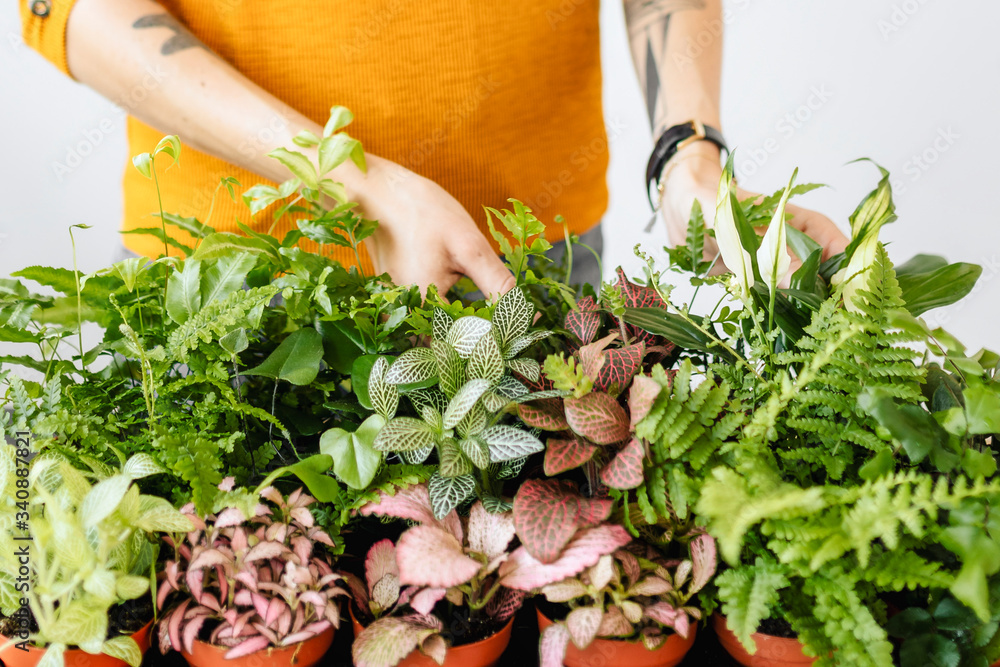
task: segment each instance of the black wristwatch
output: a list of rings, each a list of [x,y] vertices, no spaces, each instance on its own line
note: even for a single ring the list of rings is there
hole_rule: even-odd
[[[710,141],[728,153],[728,149],[723,136],[719,130],[704,124],[697,120],[693,120],[668,128],[658,139],[648,162],[646,172],[646,183],[647,195],[652,208],[657,209],[653,203],[652,192],[656,187],[665,166],[670,159],[680,150],[697,141],[704,140]]]

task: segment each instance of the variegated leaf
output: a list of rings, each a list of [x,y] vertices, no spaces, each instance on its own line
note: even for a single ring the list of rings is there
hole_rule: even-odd
[[[564,624],[554,623],[546,628],[540,637],[539,650],[539,667],[562,667],[570,637],[569,633]]]
[[[484,469],[490,464],[490,457],[489,448],[481,438],[475,437],[468,438],[461,440],[459,444],[462,451],[477,468]]]
[[[634,634],[634,627],[625,617],[620,608],[611,605],[604,614],[598,633],[601,637],[626,637]]]
[[[506,347],[510,342],[526,333],[534,314],[534,309],[520,287],[515,287],[499,298],[493,313],[493,323],[496,328],[501,347]]]
[[[441,431],[443,419],[441,413],[433,407],[429,406],[422,406],[420,409],[420,414],[424,422],[435,431]]]
[[[603,555],[612,552],[630,542],[632,538],[624,528],[618,525],[608,524],[579,531],[567,545],[559,551],[557,560],[548,564],[541,562],[532,556],[525,546],[517,548],[501,566],[499,572],[505,586],[519,590],[531,591],[545,585],[574,576],[597,561]],[[515,523],[517,520],[517,511],[515,507]],[[522,536],[519,528],[518,537]]]
[[[422,616],[413,614],[402,617],[386,617],[379,619],[363,630],[352,644],[352,652],[353,662],[356,667],[383,667],[397,664],[421,645],[428,637],[437,633],[442,629],[441,622],[432,616]]]
[[[424,463],[434,450],[434,446],[433,444],[426,447],[410,451],[405,451],[397,452],[404,462],[411,465],[418,465]]]
[[[437,306],[433,311],[432,320],[432,337],[440,342],[445,340],[454,321],[449,314]]]
[[[511,341],[508,347],[504,351],[504,359],[512,359],[516,357],[531,345],[551,335],[554,332],[545,330],[530,332]]]
[[[587,570],[587,576],[591,585],[597,590],[601,590],[608,586],[615,574],[615,568],[614,559],[611,554],[605,554],[592,566]]]
[[[374,442],[374,448],[379,451],[387,451],[404,452],[418,450],[433,446],[435,439],[435,433],[426,423],[420,420],[408,417],[396,417],[388,422],[380,431]]]
[[[481,436],[489,447],[491,462],[502,462],[524,457],[543,450],[545,446],[539,439],[527,432],[511,426],[497,425],[484,430]]]
[[[603,616],[602,608],[597,607],[578,607],[569,613],[566,619],[566,624],[571,639],[576,647],[581,650],[589,646],[595,637],[600,626]]]
[[[520,382],[511,376],[504,376],[493,390],[500,396],[507,399],[514,400],[529,393],[529,390]]]
[[[467,542],[471,550],[485,555],[491,561],[505,554],[511,541],[515,535],[515,530],[512,517],[509,513],[501,514],[490,513],[481,502],[477,502],[471,508],[467,525]]]
[[[613,397],[601,392],[592,392],[580,398],[567,397],[564,401],[567,421],[574,432],[597,444],[606,445],[616,443],[626,439],[630,434],[628,417],[624,409]]]
[[[481,564],[465,554],[461,543],[454,535],[442,528],[426,524],[410,528],[401,535],[397,544],[397,559],[399,566],[399,580],[401,584],[446,589],[466,583],[479,572]]]
[[[464,454],[456,441],[452,438],[445,438],[439,444],[438,450],[439,456],[439,472],[442,477],[446,477],[453,478],[471,474],[474,470],[471,461]]]
[[[467,366],[466,372],[468,379],[483,378],[493,383],[497,382],[503,376],[504,364],[496,338],[491,333],[481,337],[474,347]]]
[[[550,438],[546,444],[546,451],[544,461],[544,471],[547,476],[554,476],[581,466],[591,459],[598,449],[596,446],[590,444],[579,438],[562,439]]]
[[[643,612],[643,607],[639,604],[630,600],[623,600],[621,603],[621,609],[626,619],[633,624],[638,624],[642,620]]]
[[[491,381],[486,379],[475,379],[467,382],[455,393],[449,404],[444,416],[442,425],[444,429],[453,429],[468,414],[491,385]]]
[[[475,488],[475,479],[472,475],[450,478],[442,476],[435,471],[428,483],[428,489],[435,518],[442,519],[450,512],[473,495]]]
[[[454,348],[461,358],[466,359],[470,358],[476,345],[482,337],[490,333],[492,329],[492,322],[472,315],[462,317],[454,322],[447,335],[446,342]]]
[[[649,413],[654,401],[662,390],[660,384],[650,377],[643,375],[637,375],[633,380],[629,393],[628,402],[630,417],[630,427],[634,430],[637,424]]]
[[[557,399],[548,399],[536,400],[529,403],[518,405],[518,416],[526,425],[548,431],[560,431],[570,428],[565,418],[563,403]]]
[[[655,575],[648,575],[629,588],[628,591],[628,596],[646,596],[653,597],[662,595],[673,590],[673,586],[667,580]]]
[[[603,338],[588,344],[581,347],[577,353],[583,373],[592,379],[596,379],[605,361],[605,350],[609,344],[619,337],[619,332],[613,332]]]
[[[446,395],[436,387],[430,388],[417,390],[406,394],[415,410],[420,413],[427,407],[431,407],[442,415],[447,409],[449,401]]]
[[[488,496],[482,499],[483,507],[489,512],[495,514],[510,512],[513,506],[511,502],[502,499],[494,496]]]
[[[540,590],[547,600],[554,603],[565,603],[580,597],[586,596],[588,592],[586,585],[577,578],[574,577],[565,579],[545,586]]]
[[[391,419],[398,409],[399,393],[396,386],[385,381],[385,377],[389,368],[389,363],[385,357],[379,357],[373,364],[368,381],[368,391],[372,406],[375,412],[387,420]]]
[[[485,408],[481,403],[477,403],[456,426],[456,431],[461,437],[466,438],[476,435],[486,428],[489,416]]]
[[[413,348],[401,354],[390,367],[384,378],[387,383],[394,385],[403,385],[427,381],[437,376],[437,365],[433,351],[428,348]]]
[[[435,340],[431,342],[431,347],[436,359],[440,389],[448,396],[454,396],[465,380],[465,370],[466,362],[458,354],[452,346],[441,340]]]
[[[628,444],[617,454],[613,460],[601,470],[600,478],[608,487],[619,490],[626,490],[636,488],[644,482],[644,466],[645,450],[641,441],[633,437]]]
[[[578,524],[579,504],[574,486],[570,483],[554,479],[524,481],[514,499],[514,519],[518,537],[531,555],[543,563],[552,563],[558,558],[563,548],[576,533]]]
[[[530,382],[538,382],[540,375],[540,366],[538,362],[533,359],[527,358],[518,358],[516,359],[511,359],[506,362],[507,366],[511,371],[520,375]]]
[[[635,344],[619,348],[604,351],[604,362],[594,379],[594,387],[599,390],[610,390],[618,392],[625,388],[641,370],[646,348],[645,343],[641,341]]]
[[[489,413],[496,413],[503,409],[510,401],[503,397],[492,391],[486,391],[482,397],[482,404]]]
[[[527,460],[527,456],[507,462],[495,475],[495,479],[499,480],[512,479],[516,478],[521,472]]]
[[[518,397],[513,401],[516,403],[521,404],[537,400],[542,400],[554,398],[563,398],[569,395],[571,392],[565,390],[553,389],[546,390],[529,393]]]
[[[600,327],[601,317],[594,297],[588,296],[578,300],[576,309],[567,313],[565,320],[565,328],[569,331],[583,344],[587,344],[593,341]]]

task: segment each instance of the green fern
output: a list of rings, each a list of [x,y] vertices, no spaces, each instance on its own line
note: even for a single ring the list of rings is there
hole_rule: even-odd
[[[756,651],[756,644],[751,637],[757,630],[761,622],[771,616],[780,598],[780,590],[790,585],[789,577],[790,573],[786,567],[779,563],[758,557],[753,565],[743,565],[727,570],[718,576],[715,581],[728,626],[751,654]]]
[[[254,329],[258,327],[263,313],[263,307],[280,291],[274,284],[233,292],[224,299],[209,304],[170,333],[167,342],[167,349],[169,356],[182,362],[187,362],[188,352],[197,348],[204,349],[203,344],[211,342],[240,327]]]

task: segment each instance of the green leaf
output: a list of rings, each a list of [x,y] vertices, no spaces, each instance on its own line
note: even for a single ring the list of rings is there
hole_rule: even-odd
[[[974,434],[1000,434],[1000,388],[997,384],[985,385],[976,382],[967,387],[963,393],[966,405],[966,415],[969,433]]]
[[[132,478],[127,475],[119,474],[105,479],[94,485],[84,498],[80,506],[79,514],[83,521],[84,528],[95,526],[109,516],[118,506],[132,482]]]
[[[309,220],[303,219],[297,221],[297,225],[300,231],[309,239],[320,244],[331,244],[343,247],[351,247],[350,241],[340,232],[330,225],[321,220]]]
[[[911,461],[918,463],[936,450],[946,447],[948,443],[948,435],[930,414],[916,404],[898,404],[888,395],[867,390],[858,396],[858,406],[873,417],[882,426],[889,431],[893,438],[901,443]]]
[[[202,223],[193,217],[184,217],[171,213],[164,213],[162,218],[165,223],[182,229],[196,238],[201,239],[216,231],[215,229]],[[160,214],[153,214],[158,216]]]
[[[271,151],[268,156],[276,159],[289,169],[294,176],[301,180],[303,184],[312,189],[317,189],[319,180],[316,170],[314,166],[305,155],[296,151],[290,151],[284,148],[279,147]]]
[[[284,197],[278,190],[272,186],[261,184],[250,187],[243,193],[242,198],[245,204],[250,209],[251,215],[255,215],[269,206],[277,200]]]
[[[475,488],[475,479],[473,475],[467,475],[459,477],[442,477],[439,472],[435,472],[428,482],[428,489],[434,516],[440,520],[474,494]]]
[[[132,667],[140,667],[142,660],[143,654],[135,640],[128,636],[118,636],[104,641],[102,648],[102,653],[111,657],[124,661]]]
[[[384,356],[373,364],[372,372],[369,377],[368,390],[373,409],[387,420],[392,418],[398,409],[399,397],[399,392],[396,386],[388,383],[384,379],[389,367],[389,362]]]
[[[329,137],[334,133],[351,123],[354,118],[353,113],[345,107],[337,105],[331,108],[329,118],[324,128],[323,133],[323,137]]]
[[[224,299],[231,292],[242,289],[247,275],[255,266],[257,259],[256,255],[249,253],[238,253],[221,257],[209,266],[202,279],[200,288],[201,296],[201,304],[206,305]],[[188,260],[185,264],[185,271],[187,267]]]
[[[982,273],[982,266],[965,263],[945,264],[942,258],[925,255],[918,255],[908,262],[895,268],[903,299],[910,313],[916,316],[933,309],[955,303],[971,292]]]
[[[272,246],[257,238],[241,236],[233,233],[225,232],[216,232],[205,238],[194,253],[193,258],[200,260],[207,260],[230,256],[243,253],[266,254],[278,261],[279,256]]]
[[[462,451],[475,466],[480,469],[485,469],[491,464],[489,449],[485,442],[480,438],[474,436],[460,441],[459,445]]]
[[[439,444],[439,474],[443,477],[453,478],[465,475],[470,475],[473,471],[473,466],[471,462],[465,455],[454,438],[445,438]]]
[[[307,130],[301,130],[292,140],[295,144],[301,147],[308,148],[317,145],[321,139],[312,132]]]
[[[267,377],[276,380],[284,380],[296,385],[308,385],[316,379],[323,356],[322,336],[314,329],[306,327],[295,331],[285,338],[277,348],[256,368],[244,371],[244,375],[255,375]]]
[[[930,633],[935,630],[935,623],[929,612],[922,608],[913,607],[905,609],[889,619],[886,629],[889,634],[894,637],[905,639]]]
[[[152,179],[152,156],[148,153],[142,153],[133,156],[132,163],[137,171],[148,179]]]
[[[382,428],[374,442],[374,449],[382,451],[402,452],[420,450],[433,446],[436,441],[436,434],[430,426],[421,420],[409,417],[395,417]]]
[[[448,396],[454,396],[464,384],[466,377],[466,363],[451,346],[442,340],[431,340],[431,349],[434,354],[438,372],[440,388]]]
[[[934,622],[939,630],[959,632],[966,631],[979,625],[980,623],[974,611],[968,607],[951,597],[944,597],[938,604],[933,613]]]
[[[181,144],[177,135],[166,135],[158,143],[153,152],[153,156],[160,154],[165,154],[172,158],[175,163],[179,161],[181,150]]]
[[[997,463],[993,455],[988,452],[980,452],[973,449],[967,449],[963,452],[961,463],[963,469],[968,476],[973,479],[979,477],[992,478],[997,470]]]
[[[369,410],[374,410],[369,393],[369,379],[372,374],[372,370],[377,360],[381,358],[379,355],[372,354],[361,356],[355,359],[352,365],[351,374],[351,389],[357,398],[359,403],[365,408]],[[381,380],[384,372],[377,378]]]
[[[487,379],[491,384],[498,382],[504,375],[504,361],[497,340],[493,335],[488,334],[481,337],[474,347],[467,366],[466,372],[469,379]]]
[[[186,256],[192,256],[193,250],[191,247],[168,235],[164,234],[164,230],[159,227],[146,227],[142,228],[134,228],[120,231],[119,233],[125,235],[146,235],[155,237],[162,243],[164,243],[179,250]]]
[[[530,324],[535,310],[520,287],[514,287],[498,299],[492,318],[500,347],[505,348],[515,339],[525,334]]]
[[[671,313],[659,308],[646,307],[642,308],[626,308],[623,318],[626,322],[658,336],[663,336],[680,347],[707,352],[713,352],[712,342],[709,337],[678,315]]]
[[[182,324],[199,311],[202,305],[201,282],[201,264],[199,260],[189,258],[184,264],[182,271],[174,271],[167,280],[166,301],[166,310],[171,319],[178,324]]]
[[[473,379],[466,383],[452,398],[444,415],[442,429],[453,429],[469,412],[473,408],[480,398],[491,386],[491,381],[484,379]]]
[[[353,489],[362,490],[366,489],[377,473],[383,461],[383,453],[374,448],[374,440],[386,422],[381,415],[372,415],[353,433],[337,428],[330,429],[322,434],[320,441],[320,452],[329,455],[333,460],[333,471],[338,478]]]
[[[490,333],[493,325],[489,320],[470,315],[462,317],[455,321],[449,330],[446,340],[456,351],[462,359],[469,359],[476,345],[482,337]]]
[[[318,153],[319,157],[319,174],[324,175],[344,162],[349,156],[354,144],[358,142],[343,133],[339,133],[331,136],[327,136],[322,139],[319,145]]]
[[[279,468],[271,472],[261,483],[258,487],[258,492],[271,484],[276,479],[290,474],[297,476],[306,486],[312,496],[322,503],[331,503],[337,501],[340,496],[340,488],[336,480],[324,473],[332,467],[333,463],[332,458],[325,454],[315,454],[292,465]]]
[[[961,653],[958,647],[953,641],[938,634],[925,634],[905,640],[900,650],[900,667],[926,667],[930,665],[937,667],[958,667],[961,660]]]

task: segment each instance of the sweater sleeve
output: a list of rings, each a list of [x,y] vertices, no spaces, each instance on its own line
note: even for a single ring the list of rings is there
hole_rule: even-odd
[[[66,53],[66,30],[69,17],[76,0],[20,0],[20,15],[22,23],[22,31],[24,42],[40,53],[68,76],[72,76],[69,72]]]

